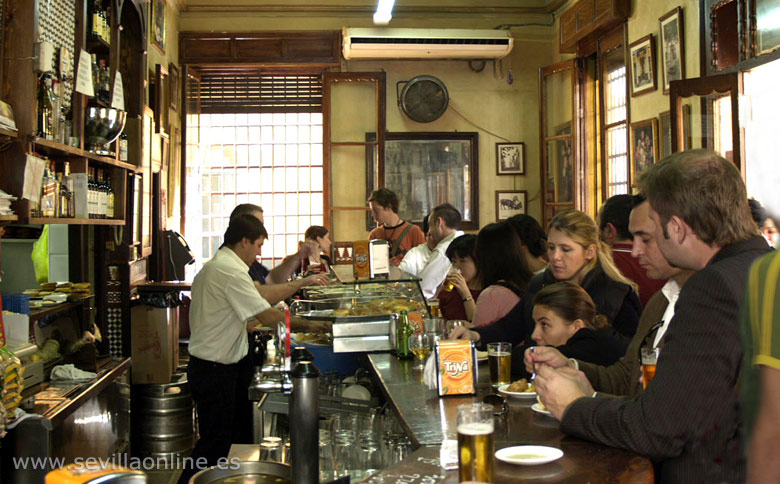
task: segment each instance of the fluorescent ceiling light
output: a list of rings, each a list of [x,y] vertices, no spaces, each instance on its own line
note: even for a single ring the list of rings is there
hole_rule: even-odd
[[[384,25],[388,24],[392,17],[392,11],[394,4],[394,0],[378,0],[377,7],[373,17],[374,24]]]

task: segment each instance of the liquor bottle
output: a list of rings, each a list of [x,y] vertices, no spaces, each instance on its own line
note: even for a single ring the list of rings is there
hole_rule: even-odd
[[[99,9],[97,1],[93,1],[89,3],[89,22],[90,20],[89,31],[90,37],[95,38],[100,38],[100,24]]]
[[[49,218],[56,216],[57,195],[58,195],[56,179],[55,180],[54,176],[48,163],[45,165],[41,188],[41,200],[40,204],[41,208],[41,216]]]
[[[115,210],[115,194],[111,181],[110,176],[106,176],[107,201],[107,213],[106,218],[112,219],[116,217]]]
[[[97,193],[95,189],[94,172],[95,168],[88,168],[88,208],[89,218],[92,219],[97,218]]]
[[[37,116],[37,128],[38,136],[48,139],[54,139],[54,94],[52,90],[51,77],[48,75],[42,75],[39,81]]]
[[[412,354],[409,348],[409,340],[413,331],[410,324],[407,311],[401,311],[400,314],[397,327],[397,336],[396,340],[397,344],[396,350],[396,354],[399,359],[412,359]]]
[[[67,218],[71,217],[70,206],[71,195],[66,186],[62,172],[57,172],[56,176],[58,188],[58,199],[57,208],[58,210],[57,217],[63,218]]]
[[[92,79],[93,85],[94,97],[97,98],[100,86],[100,75],[98,63],[96,54],[91,54],[91,59]]]
[[[102,169],[98,169],[98,181],[99,203],[99,218],[103,219],[107,218],[108,192],[104,177],[104,173]]]
[[[75,199],[73,177],[72,179],[68,160],[64,162],[64,172],[62,182],[61,182],[63,186],[67,193],[67,215],[63,215],[71,218],[75,217]]]
[[[124,131],[119,138],[119,160],[123,162],[128,162],[128,136]]]
[[[98,99],[106,103],[110,103],[110,72],[108,68],[104,59],[100,59],[99,76],[99,81],[98,89],[97,93]]]

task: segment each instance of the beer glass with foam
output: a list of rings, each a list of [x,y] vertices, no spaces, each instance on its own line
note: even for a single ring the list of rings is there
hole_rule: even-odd
[[[459,468],[459,482],[469,481],[487,483],[493,483],[493,447],[494,433],[493,406],[489,404],[477,403],[458,406],[457,421]]]
[[[644,347],[640,349],[641,359],[641,363],[643,388],[646,388],[649,382],[655,377],[657,360],[659,353],[659,348],[655,347]]]
[[[510,342],[497,342],[495,343],[488,343],[487,347],[488,353],[488,360],[491,383],[493,387],[497,387],[501,385],[511,383],[511,355],[512,347]]]

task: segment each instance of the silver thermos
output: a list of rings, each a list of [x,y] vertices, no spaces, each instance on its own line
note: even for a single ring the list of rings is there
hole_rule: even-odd
[[[289,414],[290,422],[290,438],[292,477],[292,484],[315,484],[319,482],[319,411],[320,406],[319,389],[319,382],[320,372],[310,360],[300,360],[292,372],[292,391]]]

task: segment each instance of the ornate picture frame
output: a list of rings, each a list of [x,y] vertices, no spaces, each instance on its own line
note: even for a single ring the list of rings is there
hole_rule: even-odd
[[[678,6],[674,9],[659,18],[660,35],[659,40],[659,47],[661,51],[661,65],[663,89],[663,93],[668,93],[670,81],[685,79],[684,23],[683,24],[682,8]]]
[[[496,162],[497,166],[496,171],[497,175],[525,175],[525,147],[523,142],[506,142],[504,143],[496,143]]]
[[[631,95],[634,97],[648,93],[657,90],[656,59],[655,40],[653,34],[649,34],[641,38],[630,44],[629,49],[629,55]]]
[[[178,111],[179,107],[179,94],[181,90],[179,85],[180,73],[178,66],[173,63],[169,63],[169,76],[168,85],[169,91],[168,95],[170,108],[175,111]]]
[[[527,213],[527,190],[496,190],[495,195],[495,199],[496,221],[500,221],[505,220],[515,215]]]

